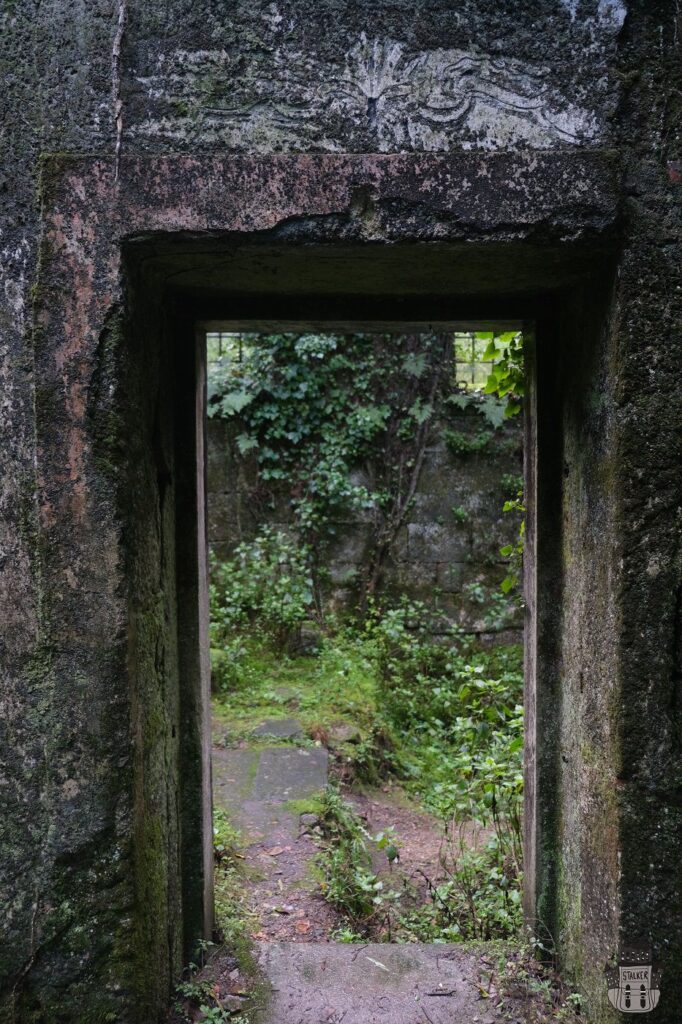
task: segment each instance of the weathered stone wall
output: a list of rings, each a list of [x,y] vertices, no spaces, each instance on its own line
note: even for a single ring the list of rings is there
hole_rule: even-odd
[[[679,799],[682,770],[682,479],[682,391],[679,386],[682,344],[682,43],[679,5],[643,4],[634,9],[621,38],[619,72],[631,85],[618,126],[617,143],[624,156],[625,241],[613,295],[602,374],[605,386],[600,389],[612,414],[613,432],[603,428],[605,450],[614,445],[607,466],[613,496],[603,574],[609,565],[618,567],[610,667],[618,666],[611,694],[604,694],[613,727],[611,770],[619,813],[620,877],[617,881],[621,935],[649,934],[664,965],[666,997],[661,1019],[675,1018],[674,993],[682,993],[682,866],[679,855],[682,832],[682,809]],[[590,923],[583,924],[583,949]]]
[[[505,600],[499,586],[507,571],[507,561],[500,556],[500,547],[517,542],[520,516],[502,513],[504,500],[515,497],[521,484],[522,452],[520,417],[494,429],[472,405],[449,413],[447,429],[474,445],[483,437],[489,438],[480,450],[451,451],[444,437],[445,423],[433,425],[413,503],[401,527],[381,578],[379,593],[397,597],[402,594],[444,611],[452,620],[487,640],[520,641],[522,624],[514,602]],[[286,531],[293,527],[289,497],[284,491],[271,503],[255,503],[250,497],[257,474],[257,458],[239,457],[233,438],[238,431],[229,420],[208,420],[208,512],[209,542],[217,558],[228,559],[238,543],[251,539],[261,525],[268,524]],[[374,533],[370,515],[333,524],[336,538],[323,548],[323,565],[330,575],[330,585],[324,589],[331,608],[342,611],[351,608],[358,595],[355,588],[368,564]],[[354,474],[354,481],[371,487],[379,467],[370,465]]]
[[[531,456],[539,499],[529,549],[536,564],[529,596],[529,892],[596,1021],[607,1021],[602,965],[622,940],[651,939],[665,969],[659,1021],[675,1024],[682,1001],[681,757],[680,332],[682,285],[680,14],[676,0],[559,0],[358,3],[158,0],[97,3],[14,0],[0,12],[3,148],[0,200],[0,620],[2,627],[0,1018],[17,1023],[160,1019],[180,953],[172,931],[181,912],[187,938],[200,931],[184,904],[155,929],[157,907],[173,905],[178,874],[201,870],[190,844],[163,854],[168,890],[153,858],[173,846],[173,794],[174,658],[171,641],[147,668],[129,658],[141,649],[131,599],[144,551],[155,580],[165,581],[153,637],[169,637],[171,600],[158,519],[147,514],[147,535],[134,544],[110,471],[131,472],[133,423],[102,450],[101,414],[126,403],[120,356],[129,343],[128,325],[107,355],[113,313],[125,307],[123,249],[145,242],[147,261],[167,259],[146,299],[160,313],[179,270],[174,258],[201,243],[191,287],[196,318],[213,252],[213,302],[229,290],[238,237],[272,232],[302,258],[298,241],[357,246],[342,267],[343,299],[400,290],[393,315],[421,295],[429,311],[461,295],[460,318],[527,316],[538,320],[536,445]],[[618,266],[607,284],[575,254],[607,233]],[[375,269],[385,248],[396,262],[418,243],[399,280],[386,271],[380,292]],[[282,261],[251,280],[251,300],[275,292]],[[461,245],[435,282],[430,250]],[[142,472],[145,500],[155,507],[160,483]],[[306,317],[284,294],[270,308]],[[143,939],[152,934],[158,956],[147,957]],[[332,307],[320,288],[318,310]],[[132,716],[137,696],[144,728]]]

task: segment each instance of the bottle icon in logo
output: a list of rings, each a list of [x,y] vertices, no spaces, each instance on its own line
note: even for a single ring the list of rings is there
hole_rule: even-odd
[[[647,1013],[655,1008],[660,998],[660,983],[661,971],[654,966],[651,949],[645,946],[632,945],[622,948],[617,967],[607,966],[605,970],[607,980],[609,1001],[614,1008],[626,1013]]]

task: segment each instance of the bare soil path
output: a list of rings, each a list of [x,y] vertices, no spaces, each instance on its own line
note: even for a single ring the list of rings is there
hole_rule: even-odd
[[[388,785],[381,788],[347,792],[343,795],[351,803],[370,834],[374,836],[379,834],[394,835],[398,851],[398,859],[391,863],[382,849],[374,848],[372,852],[374,870],[387,887],[403,893],[402,904],[414,906],[426,904],[430,899],[430,887],[443,881],[444,873],[441,861],[443,841],[443,824],[411,803],[400,789]]]
[[[452,944],[345,943],[333,941],[334,932],[343,922],[323,898],[316,869],[315,811],[328,780],[328,753],[322,746],[296,745],[301,736],[300,723],[292,719],[272,730],[272,723],[263,723],[252,740],[237,747],[213,747],[214,802],[242,833],[248,909],[256,960],[262,979],[250,1010],[247,990],[252,984],[227,948],[217,948],[198,978],[210,986],[213,999],[227,1019],[252,1024],[525,1024],[567,1019],[545,1012],[524,985],[517,996],[500,998],[498,952]],[[376,790],[345,792],[371,835],[393,828],[398,839],[399,861],[389,864],[385,853],[376,850],[374,869],[396,890],[402,886],[416,904],[429,899],[429,885],[441,879],[442,825],[407,800],[399,789],[388,785]],[[172,1021],[203,1020],[200,1010],[185,1005],[184,1015]]]
[[[489,1024],[502,1019],[481,996],[480,958],[456,947],[440,945],[341,944],[329,939],[342,920],[323,898],[314,868],[316,855],[314,803],[321,796],[328,779],[328,752],[321,746],[282,745],[282,740],[295,739],[302,733],[296,719],[281,723],[263,723],[254,733],[265,745],[213,749],[214,800],[242,832],[246,870],[251,880],[247,900],[252,919],[258,960],[272,994],[266,1024],[438,1024]],[[371,834],[393,828],[400,843],[400,862],[390,865],[385,854],[377,850],[375,870],[390,879],[391,886],[409,885],[416,900],[428,900],[427,879],[438,881],[442,832],[435,820],[409,804],[391,787],[348,795]],[[267,745],[267,738],[276,736],[280,743]]]

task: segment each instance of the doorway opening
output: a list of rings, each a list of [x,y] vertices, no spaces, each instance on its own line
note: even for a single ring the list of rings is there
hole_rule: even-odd
[[[430,338],[435,346],[447,335],[452,374],[443,376],[452,386],[451,413],[468,417],[466,426],[450,422],[448,439],[443,431],[439,442],[458,465],[480,462],[497,431],[478,408],[488,396],[476,397],[476,372],[472,393],[456,375],[457,347],[455,335],[460,335],[460,361],[467,362],[461,347],[465,335],[470,345],[477,332],[523,335],[530,388],[526,421],[526,493],[531,499],[526,517],[529,527],[526,547],[530,601],[526,602],[526,647],[527,725],[525,754],[524,897],[528,917],[542,922],[551,934],[554,926],[556,861],[545,855],[557,841],[559,823],[553,813],[558,748],[550,740],[558,726],[556,652],[559,634],[556,618],[561,614],[560,528],[561,512],[557,480],[562,474],[561,434],[556,421],[557,368],[563,351],[567,366],[577,366],[567,350],[579,342],[587,352],[602,320],[602,305],[608,274],[600,278],[594,270],[594,253],[560,250],[540,266],[538,250],[517,248],[515,261],[510,258],[513,246],[487,247],[484,255],[480,249],[454,245],[430,246],[302,245],[265,237],[241,248],[224,239],[182,240],[182,244],[157,240],[132,246],[129,267],[129,293],[132,318],[129,376],[132,383],[129,396],[131,410],[144,409],[144,417],[133,419],[133,456],[139,448],[139,480],[124,493],[133,496],[133,507],[124,511],[130,522],[129,543],[131,562],[140,570],[132,596],[134,629],[131,663],[139,673],[135,710],[141,720],[138,731],[146,745],[140,747],[144,770],[140,772],[141,788],[137,795],[139,846],[146,864],[181,882],[172,893],[174,901],[167,929],[170,979],[178,979],[183,960],[195,962],[196,941],[202,934],[207,941],[214,933],[212,880],[216,856],[227,868],[230,853],[241,867],[244,848],[228,826],[217,840],[224,850],[213,850],[210,788],[211,732],[207,714],[209,671],[209,617],[207,580],[202,576],[206,550],[205,531],[204,427],[205,395],[203,382],[207,334],[242,336],[240,353],[238,336],[236,364],[264,350],[263,339],[285,335],[294,346],[303,339],[312,339],[301,346],[305,356],[319,364],[325,360],[325,347],[333,336],[343,340],[341,352],[353,338],[391,338],[391,351],[400,352],[399,371],[415,392],[403,409],[411,430],[404,429],[405,444],[413,444],[423,424],[430,425],[432,417],[423,414],[430,403],[428,390],[430,359],[421,368],[424,340]],[[343,765],[343,744],[355,772],[362,759],[372,772],[372,762],[384,760],[378,777],[380,784],[405,790],[418,803],[428,802],[419,791],[420,754],[429,726],[423,722],[423,702],[413,700],[384,714],[388,728],[399,733],[397,747],[407,748],[407,758],[374,734],[374,720],[358,722],[357,709],[339,709],[341,689],[326,685],[330,698],[324,710],[332,710],[334,719],[320,721],[322,708],[313,684],[319,681],[321,663],[347,655],[337,650],[324,654],[328,632],[315,617],[326,603],[338,605],[331,614],[341,616],[345,599],[358,595],[357,567],[380,566],[376,581],[385,580],[392,559],[368,559],[362,555],[345,558],[345,570],[326,581],[329,593],[325,599],[322,587],[311,586],[312,602],[304,602],[305,616],[293,631],[293,650],[286,630],[277,640],[282,647],[269,651],[269,662],[254,665],[254,658],[235,659],[215,645],[214,674],[217,689],[221,688],[220,678],[245,669],[260,687],[267,672],[276,671],[278,677],[262,688],[271,704],[246,709],[248,688],[233,685],[235,697],[215,732],[222,755],[236,750],[247,763],[247,781],[254,782],[260,769],[253,756],[251,732],[273,720],[292,719],[301,726],[302,736],[272,738],[272,724],[264,729],[259,748],[274,747],[279,751],[315,761],[318,752],[329,752],[330,737],[311,733],[315,723],[328,731],[334,725],[354,727],[360,734],[338,740]],[[346,834],[360,834],[362,872],[355,872],[355,881],[369,888],[372,905],[365,922],[358,919],[357,904],[349,923],[337,916],[323,936],[336,935],[335,948],[348,947],[351,958],[359,943],[341,941],[365,936],[368,940],[408,938],[399,928],[413,928],[411,938],[424,937],[428,947],[434,946],[420,922],[410,918],[410,907],[393,898],[393,884],[409,860],[406,841],[401,842],[396,818],[372,817],[370,808],[360,806]],[[403,583],[394,582],[392,595],[398,606],[389,610],[396,620],[396,632],[403,637],[408,661],[416,647],[427,647],[423,665],[417,659],[414,675],[428,682],[423,691],[430,697],[438,688],[433,681],[455,674],[441,668],[447,646],[446,629],[435,628],[431,612],[423,629],[410,609],[401,614],[400,593],[413,583],[418,556],[412,564],[403,557]],[[457,499],[426,524],[404,521],[399,527],[396,545],[407,532],[422,553],[431,541],[467,538],[473,526],[472,511],[463,499]],[[287,927],[302,926],[292,939],[255,941],[272,956],[276,945],[312,949],[316,943],[308,941],[307,923],[313,936],[319,921],[294,901],[266,898],[261,901],[271,907],[269,924],[280,921]],[[380,636],[373,635],[365,617],[351,644],[350,667],[342,660],[337,671],[357,679],[365,670],[358,660],[357,633],[364,630],[367,644],[384,644],[385,679],[374,677],[375,691],[398,692],[393,641],[387,630]],[[233,439],[246,483],[262,448],[268,448],[261,437],[242,427]],[[493,657],[489,634],[494,632],[486,601],[473,587],[468,595],[471,613],[482,612],[473,640],[483,646],[485,659]],[[311,808],[291,805],[286,809],[299,825],[313,830],[305,839],[313,848],[326,843],[319,805]],[[230,385],[214,403],[226,401],[228,427],[258,409],[257,401],[244,402],[244,387]],[[214,532],[221,502],[212,501],[209,485],[209,510],[215,546],[224,545],[218,554],[222,561],[243,564],[231,536],[221,538]],[[380,406],[390,404],[378,398],[365,406],[361,426],[371,440],[384,426]],[[306,660],[309,686],[297,694],[285,667],[298,658]],[[148,885],[142,870],[141,905],[148,906],[151,899],[168,906],[162,884]],[[244,491],[237,496],[252,519],[258,507],[277,500],[268,494],[254,496]],[[290,851],[272,852],[291,844],[274,840],[263,852],[274,868],[272,875],[278,883],[279,859]],[[158,656],[150,662],[150,635],[156,631],[161,638],[171,671],[168,675]],[[429,906],[440,917],[438,898],[424,879],[420,907]],[[500,563],[500,547],[515,546],[515,533],[511,538],[492,537],[491,559]],[[161,947],[164,943],[151,913],[147,914],[149,929],[144,941]],[[505,911],[513,916],[516,911],[507,876],[497,888],[506,900]],[[596,283],[594,296],[586,286],[578,309],[573,292],[591,272]],[[270,563],[296,566],[295,550],[271,553]],[[447,594],[442,570],[424,585],[430,599],[438,587]],[[279,967],[287,979],[292,973],[288,951],[267,975],[273,980]],[[154,585],[144,567],[158,562],[164,574],[160,588]],[[350,361],[349,378],[363,370],[361,345]],[[166,746],[148,742],[163,715],[168,723],[161,732]],[[514,514],[501,512],[505,500],[516,500],[496,492],[500,520],[511,525]],[[310,870],[318,899],[324,883],[329,888],[328,875]],[[377,581],[365,600],[366,609],[383,595]],[[463,930],[466,920],[450,913],[446,927]],[[436,735],[431,767],[442,765],[442,752]],[[251,908],[233,906],[227,922],[238,920],[243,908],[248,921]],[[283,773],[266,763],[264,772],[285,784]],[[460,650],[463,671],[480,666]],[[456,694],[458,702],[469,699],[466,680]],[[441,777],[437,780],[443,800],[452,795]],[[495,934],[496,921],[482,925],[481,934]],[[156,833],[149,829],[150,812],[161,822]],[[360,495],[367,482],[360,477],[352,483]],[[246,926],[247,939],[267,929]],[[237,785],[233,775],[226,774],[224,790]],[[534,432],[538,420],[545,426],[539,443]],[[241,572],[245,587],[252,585],[252,573]],[[224,592],[217,602],[223,608],[232,607]],[[536,734],[543,727],[542,747],[536,752]],[[224,512],[234,498],[224,488]],[[291,532],[273,529],[273,533],[291,541]],[[508,281],[508,291],[501,295],[498,290],[500,280]],[[538,508],[542,511],[541,530],[533,519]],[[536,564],[538,545],[542,548],[541,573]],[[454,600],[450,596],[446,613],[453,617]],[[501,272],[513,264],[513,281]],[[169,603],[166,611],[159,606],[159,593]],[[300,678],[304,663],[300,660],[293,669]],[[258,812],[252,801],[250,821],[256,821]],[[281,804],[309,797],[286,796]],[[310,651],[296,649],[296,643],[309,643]],[[371,519],[376,501],[363,511]],[[483,666],[484,679],[498,678]],[[236,900],[245,885],[237,878]],[[244,543],[254,545],[255,534],[244,537]],[[450,555],[434,563],[443,569]],[[470,690],[475,692],[477,675],[472,675]],[[420,823],[412,830],[421,835],[425,828]],[[394,756],[398,763],[394,772],[389,764]],[[423,637],[424,643],[414,644],[414,635]],[[284,521],[275,519],[270,526],[286,525]],[[226,580],[235,576],[235,571],[223,574]],[[302,822],[301,814],[316,816]],[[433,929],[442,927],[442,920],[436,920]],[[306,495],[298,489],[296,501]],[[490,706],[491,717],[500,710]],[[355,702],[367,708],[368,701]],[[379,880],[381,889],[371,889]],[[332,839],[327,844],[334,854]],[[435,880],[425,871],[429,883]],[[543,629],[539,642],[538,625]]]
[[[201,327],[207,343],[207,495],[210,584],[216,936],[228,949],[255,943],[261,961],[284,943],[450,943],[518,937],[522,924],[522,779],[523,610],[521,577],[524,519],[522,462],[523,336],[519,323],[447,324],[406,332],[246,331],[215,322]],[[224,993],[233,998],[245,985],[238,966]]]

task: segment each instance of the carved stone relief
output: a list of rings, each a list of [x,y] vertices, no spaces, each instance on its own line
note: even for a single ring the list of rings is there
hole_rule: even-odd
[[[370,38],[363,34],[346,54],[343,63],[320,65],[312,54],[282,43],[268,58],[269,73],[241,64],[239,55],[222,50],[177,51],[159,58],[154,73],[136,80],[147,97],[147,116],[130,128],[130,135],[179,141],[194,134],[198,125],[206,142],[220,142],[232,148],[257,150],[313,147],[328,151],[347,150],[354,144],[381,152],[409,150],[438,151],[453,149],[548,148],[596,144],[601,134],[595,114],[567,100],[549,84],[549,69],[512,59],[458,49],[434,49],[413,55],[398,40]]]

